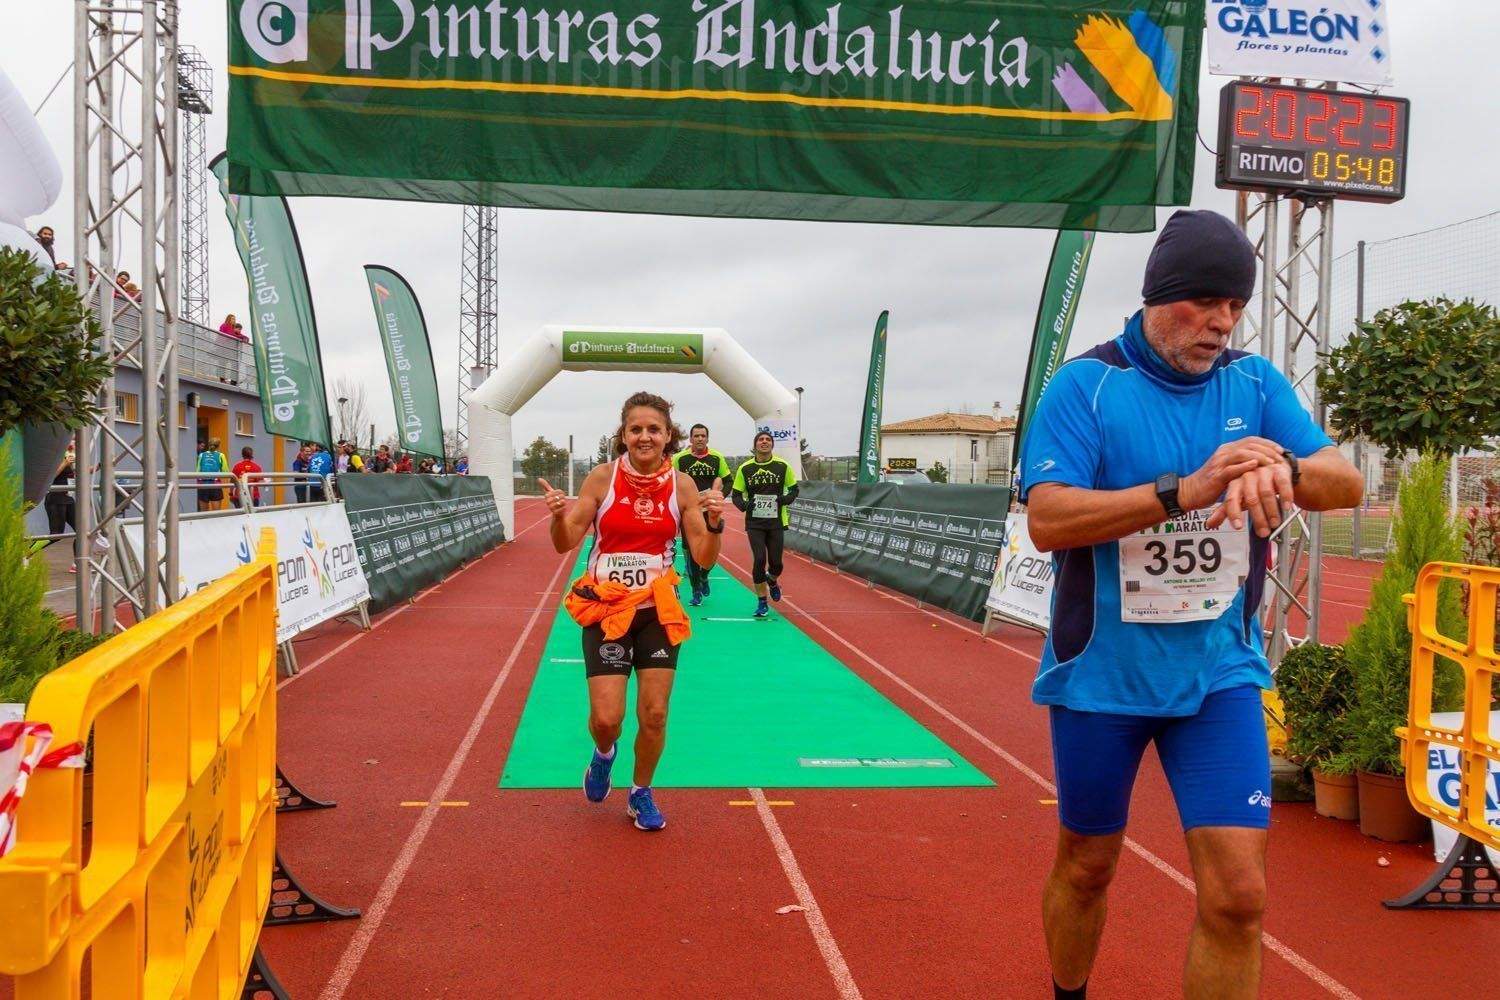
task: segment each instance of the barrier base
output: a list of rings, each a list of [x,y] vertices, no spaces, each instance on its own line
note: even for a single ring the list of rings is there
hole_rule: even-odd
[[[1500,875],[1492,864],[1483,846],[1466,835],[1460,835],[1450,853],[1425,882],[1406,896],[1384,902],[1384,906],[1391,909],[1453,909],[1500,910]]]
[[[285,868],[278,851],[274,855],[270,902],[263,922],[264,926],[274,926],[359,918],[361,914],[358,909],[340,907],[329,904],[305,889],[296,878]]]
[[[243,987],[241,1000],[263,1000],[268,996],[277,1000],[290,1000],[289,995],[271,970],[261,949],[257,946]]]
[[[303,793],[295,784],[289,781],[278,766],[275,771],[277,802],[276,812],[282,813],[333,808],[337,803],[315,799]]]

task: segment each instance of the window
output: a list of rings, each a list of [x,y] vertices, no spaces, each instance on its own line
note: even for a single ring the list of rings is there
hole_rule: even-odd
[[[977,439],[970,439],[971,450],[970,461],[977,461],[979,457],[979,443]]]
[[[117,420],[130,423],[139,423],[139,396],[133,393],[117,391],[115,397],[115,415]]]
[[[236,411],[234,415],[235,417],[235,433],[238,435],[249,436],[254,434],[253,416],[250,412],[240,411]]]
[[[185,429],[188,427],[187,418],[187,406],[185,402],[179,400],[178,405],[178,425],[179,429]]]

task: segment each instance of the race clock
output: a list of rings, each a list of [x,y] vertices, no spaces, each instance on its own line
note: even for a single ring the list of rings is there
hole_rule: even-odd
[[[1332,197],[1387,202],[1403,199],[1406,185],[1409,101],[1403,98],[1235,80],[1221,91],[1217,185],[1222,188],[1265,190],[1316,197]]]

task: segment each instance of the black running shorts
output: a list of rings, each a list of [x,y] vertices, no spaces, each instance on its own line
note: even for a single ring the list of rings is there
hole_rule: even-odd
[[[637,609],[631,625],[626,634],[615,640],[605,640],[602,625],[587,626],[583,630],[582,645],[587,676],[628,676],[632,669],[668,668],[676,669],[679,648],[668,640],[664,627],[658,621],[655,607]]]

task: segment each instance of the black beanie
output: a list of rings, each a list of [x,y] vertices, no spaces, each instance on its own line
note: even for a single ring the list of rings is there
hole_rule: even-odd
[[[1248,300],[1254,291],[1256,276],[1256,263],[1254,247],[1244,233],[1227,218],[1213,211],[1178,210],[1163,227],[1146,264],[1142,293],[1144,305],[1158,305],[1195,298],[1227,298]]]

